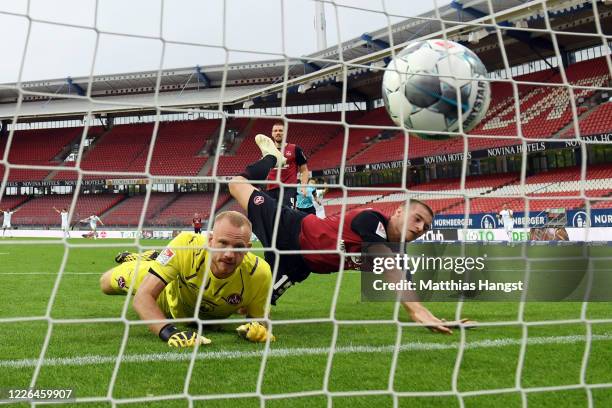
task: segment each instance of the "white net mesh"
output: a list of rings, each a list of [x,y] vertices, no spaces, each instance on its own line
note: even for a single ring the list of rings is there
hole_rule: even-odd
[[[170,228],[176,217],[190,218],[178,204],[203,209],[209,222],[218,211],[235,208],[227,192],[228,176],[239,174],[259,153],[251,138],[283,120],[289,140],[307,147],[320,188],[330,189],[324,202],[328,216],[369,204],[386,214],[408,199],[424,199],[442,215],[440,225],[455,225],[457,241],[506,241],[505,231],[467,228],[475,213],[497,213],[504,202],[529,220],[553,207],[576,208],[572,221],[584,216],[584,238],[607,242],[610,227],[590,228],[595,212],[610,207],[610,122],[606,100],[610,91],[610,4],[600,1],[433,2],[415,13],[406,2],[325,2],[328,42],[341,44],[304,58],[309,49],[298,41],[305,31],[303,13],[314,9],[313,2],[272,2],[254,6],[231,0],[184,5],[169,1],[120,3],[107,0],[83,3],[65,1],[49,7],[35,1],[0,5],[0,16],[19,49],[7,52],[7,76],[2,79],[3,165],[0,208],[15,211],[12,220],[20,229],[2,228],[14,236],[0,241],[2,354],[0,384],[3,401],[14,402],[17,390],[74,389],[75,403],[249,406],[373,405],[414,406],[609,406],[612,400],[609,362],[612,321],[608,302],[438,302],[425,304],[438,316],[457,321],[466,317],[479,321],[473,332],[460,325],[451,337],[434,336],[411,321],[400,304],[360,301],[360,274],[349,270],[330,275],[313,275],[283,295],[267,321],[279,341],[257,345],[238,339],[232,330],[246,319],[233,319],[227,330],[208,328],[219,321],[197,319],[197,324],[215,343],[185,352],[169,351],[134,313],[130,297],[116,299],[99,294],[97,277],[113,266],[111,259],[118,250],[162,249],[167,241],[145,242],[146,231],[185,229],[185,225]],[[391,124],[378,93],[384,66],[406,41],[433,38],[467,42],[489,66],[493,97],[489,113],[475,130],[443,142],[422,140]],[[21,225],[37,225],[35,213],[51,206],[66,206],[72,225],[103,208],[103,222],[129,208],[135,224],[120,229],[136,231],[131,240],[86,242],[72,229],[70,241],[38,230],[43,239],[20,235]],[[74,163],[45,157],[44,143],[72,147]],[[161,185],[206,186],[199,205],[185,198],[186,190],[165,192]],[[507,269],[524,266],[527,277],[535,264],[524,245],[522,255],[508,261]],[[31,82],[41,78],[67,76],[62,60],[70,60],[81,82],[69,80]],[[589,269],[600,269],[611,256],[606,245],[589,262]],[[91,193],[102,178],[104,184],[125,186],[98,196]],[[532,179],[542,170],[572,167],[552,178]],[[520,242],[531,239],[528,223],[516,223]],[[44,192],[66,194],[60,199],[19,196]],[[47,52],[50,76],[41,70],[38,56]],[[41,126],[61,129],[39,129],[36,138],[28,138],[26,128]],[[193,65],[194,60],[203,66],[195,69],[170,71],[169,67]],[[536,162],[533,152],[554,151]],[[488,178],[485,166],[495,166],[494,178]],[[42,119],[64,118],[48,127]],[[187,33],[200,20],[199,34]],[[576,149],[558,153],[554,146]],[[182,172],[193,161],[195,171]],[[148,69],[137,74],[109,75]],[[340,252],[343,265],[349,256]]]

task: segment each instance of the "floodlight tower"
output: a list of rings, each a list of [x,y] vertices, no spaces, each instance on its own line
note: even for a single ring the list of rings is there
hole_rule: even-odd
[[[326,32],[325,10],[323,1],[315,1],[315,29],[317,41],[317,51],[321,51],[327,48]]]

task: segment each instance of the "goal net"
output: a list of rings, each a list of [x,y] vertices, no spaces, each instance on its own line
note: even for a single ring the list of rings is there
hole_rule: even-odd
[[[0,5],[0,29],[7,43],[5,72],[0,78],[0,204],[4,223],[0,245],[0,403],[73,403],[86,406],[417,406],[609,406],[612,402],[612,377],[609,369],[612,323],[607,275],[612,227],[611,58],[612,4],[597,0],[501,1],[335,1],[195,2],[105,0],[45,2],[31,0]],[[117,252],[162,251],[179,232],[193,230],[202,218],[202,233],[210,233],[215,215],[227,209],[246,213],[228,192],[229,181],[262,156],[253,137],[270,133],[276,123],[283,123],[286,140],[305,151],[307,172],[327,216],[338,216],[344,229],[348,211],[369,207],[387,219],[414,200],[425,202],[436,213],[430,230],[404,250],[416,259],[451,259],[453,266],[446,276],[435,266],[437,283],[449,276],[453,284],[486,281],[494,286],[420,290],[421,302],[436,317],[455,323],[452,335],[434,334],[412,319],[399,302],[370,293],[377,276],[349,268],[360,253],[345,252],[339,240],[335,253],[347,267],[337,273],[312,275],[283,294],[263,320],[277,341],[252,344],[236,335],[235,327],[253,320],[240,314],[221,320],[195,315],[172,322],[182,327],[191,324],[212,340],[212,344],[180,350],[170,348],[148,329],[133,308],[133,287],[125,297],[103,295],[99,278],[114,267]],[[428,140],[394,124],[386,112],[380,86],[388,64],[409,42],[435,39],[455,41],[471,49],[485,64],[492,97],[488,112],[475,128],[466,133],[461,129]],[[484,275],[457,273],[457,258],[485,260]],[[305,251],[263,247],[253,235],[255,254],[304,255]],[[304,186],[275,179],[256,186],[277,185],[284,195]],[[525,289],[506,292],[501,285],[521,281]],[[204,305],[204,289],[201,285],[196,300]],[[276,217],[272,234],[278,236],[280,217]],[[284,274],[274,262],[273,278]],[[411,222],[412,212],[406,211],[401,222]],[[428,281],[428,271],[412,280]]]

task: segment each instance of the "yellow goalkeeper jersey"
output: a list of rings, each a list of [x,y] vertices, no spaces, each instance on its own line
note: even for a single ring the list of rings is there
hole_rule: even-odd
[[[183,232],[170,242],[154,261],[130,261],[116,267],[112,275],[114,286],[127,292],[130,285],[134,284],[134,294],[147,273],[153,273],[167,284],[157,300],[158,304],[166,316],[176,318],[193,317],[197,299],[201,286],[205,284],[202,300],[199,306],[199,317],[205,319],[215,319],[228,317],[244,306],[249,317],[264,317],[267,307],[267,298],[272,280],[270,267],[266,261],[250,252],[246,254],[242,262],[230,277],[223,279],[216,278],[208,268],[208,261],[209,252],[204,248],[208,239],[202,235],[189,232]]]

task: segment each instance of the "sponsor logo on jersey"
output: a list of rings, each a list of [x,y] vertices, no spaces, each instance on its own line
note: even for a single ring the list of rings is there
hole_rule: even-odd
[[[260,205],[264,203],[265,199],[263,196],[259,195],[258,195],[254,197],[253,201],[255,205]]]
[[[358,270],[362,269],[361,268],[362,262],[363,262],[361,257],[359,256],[350,256],[345,259],[345,269]]]
[[[170,260],[175,256],[175,252],[170,249],[171,248],[165,248],[159,255],[156,259],[156,261],[162,265],[167,265]]]
[[[236,293],[228,296],[226,300],[227,303],[233,305],[237,305],[241,303],[242,302],[242,298],[240,294]]]
[[[384,239],[387,239],[387,234],[384,225],[379,221],[375,234],[379,236]]]
[[[124,277],[120,276],[117,280],[117,283],[119,287],[123,289],[126,288],[126,279],[125,281]]]

